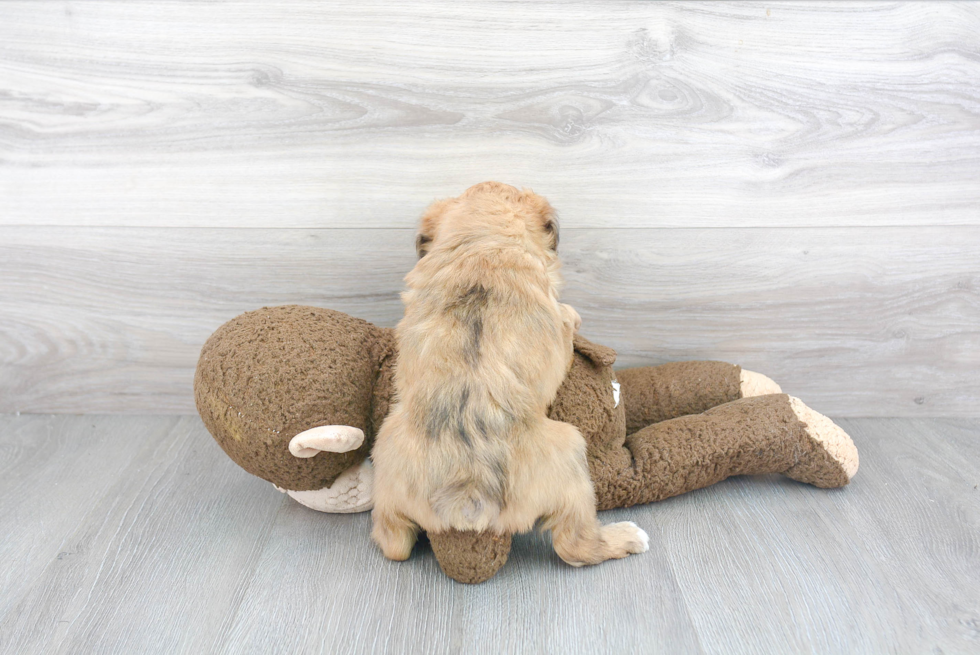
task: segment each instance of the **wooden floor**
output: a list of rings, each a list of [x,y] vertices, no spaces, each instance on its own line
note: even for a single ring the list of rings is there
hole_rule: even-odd
[[[605,520],[632,519],[651,533],[649,553],[583,570],[562,564],[539,535],[517,538],[511,559],[494,580],[479,586],[462,586],[442,576],[428,547],[420,546],[406,564],[386,562],[369,541],[369,515],[323,515],[301,507],[231,464],[210,438],[197,417],[0,416],[0,653],[131,653],[288,652],[292,653],[589,652],[744,653],[979,652],[980,640],[980,421],[961,419],[842,419],[861,451],[861,470],[850,488],[825,492],[778,477],[740,478],[658,504],[604,513]]]

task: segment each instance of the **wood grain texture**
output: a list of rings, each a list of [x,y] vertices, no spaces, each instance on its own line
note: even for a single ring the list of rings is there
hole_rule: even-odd
[[[134,3],[94,0],[69,4],[12,0],[0,4],[0,411],[191,413],[190,378],[200,344],[225,319],[262,305],[295,302],[334,307],[388,326],[396,323],[400,278],[411,265],[410,229],[426,203],[488,178],[530,186],[549,197],[562,214],[570,299],[587,319],[587,334],[619,349],[621,366],[696,358],[723,358],[765,372],[824,412],[840,415],[979,415],[978,252],[980,242],[980,5],[954,2],[739,3],[380,1],[349,3],[159,0]]]
[[[820,491],[778,477],[731,479],[717,486],[653,506],[685,602],[699,608],[691,613],[705,651],[720,653],[772,652],[775,643],[779,652],[973,652],[980,644],[980,597],[975,562],[980,543],[980,467],[976,466],[980,433],[976,421],[888,419],[866,420],[851,419],[840,422],[853,438],[861,453],[861,469],[852,484],[842,490]]]
[[[304,2],[90,1],[66,4],[23,0],[0,5],[0,223],[7,225],[334,227],[409,227],[426,203],[488,178],[534,187],[560,206],[567,227],[853,226],[858,225],[979,225],[980,210],[980,8],[970,3],[820,3],[484,2],[480,1],[317,3]]]
[[[844,490],[820,490],[776,476],[737,478],[660,503],[601,513],[603,521],[634,520],[651,534],[650,552],[583,570],[564,566],[541,535],[518,536],[509,563],[489,583],[461,586],[442,575],[428,546],[420,545],[406,563],[389,562],[370,544],[370,515],[323,515],[299,506],[233,465],[195,419],[167,417],[0,417],[0,452],[14,454],[0,479],[1,548],[0,649],[6,653],[138,652],[143,653],[295,652],[312,653],[544,653],[975,652],[980,644],[980,491],[980,422],[974,419],[853,419],[840,421],[861,450],[861,470]]]
[[[421,545],[407,564],[386,561],[368,539],[370,515],[316,517],[312,526],[310,510],[293,505],[283,508],[227,641],[230,652],[268,652],[274,649],[291,652],[542,653],[649,652],[669,643],[671,652],[702,653],[689,613],[661,547],[654,542],[645,557],[607,563],[606,568],[572,569],[558,559],[547,540],[533,534],[516,537],[506,573],[476,588],[451,582],[440,571],[429,546]],[[283,567],[283,562],[304,562],[301,566]]]
[[[35,530],[8,534],[12,571],[30,570],[34,575],[19,578],[20,588],[0,607],[0,651],[13,653],[116,652],[203,652],[215,649],[214,638],[241,597],[241,590],[272,525],[271,520],[283,498],[277,494],[255,497],[248,489],[269,485],[241,473],[207,437],[198,420],[185,418],[89,417],[63,420],[51,427],[38,420],[33,425],[63,432],[65,440],[86,444],[83,458],[66,448],[53,455],[62,467],[85,466],[84,474],[59,480],[54,489],[42,486],[29,491],[49,502],[42,505],[21,489],[2,484],[0,504],[33,503],[33,514],[22,520]],[[77,493],[103,478],[102,495],[74,500],[74,504],[51,503],[52,495]],[[79,437],[94,423],[101,438],[88,440]],[[46,538],[51,541],[36,551],[24,548],[33,541]],[[33,457],[21,464],[29,472],[37,467]],[[127,453],[129,461],[118,467],[119,451]],[[7,443],[7,419],[2,443]]]
[[[583,314],[583,334],[620,351],[620,367],[696,359],[728,360],[769,375],[823,413],[840,416],[978,415],[980,354],[980,227],[955,228],[628,230],[564,230],[561,248],[567,285],[564,297]],[[294,303],[331,307],[389,327],[399,320],[401,279],[414,263],[412,230],[200,230],[0,227],[0,411],[104,413],[194,413],[190,382],[201,345],[220,324],[242,312],[266,305]]]
[[[0,476],[4,480],[0,497],[0,523],[3,527],[0,539],[0,560],[12,564],[0,568],[0,617],[11,610],[26,590],[37,581],[48,564],[57,561],[58,567],[79,553],[65,538],[84,521],[91,507],[104,497],[118,480],[122,470],[138,456],[145,440],[129,438],[124,441],[105,434],[105,420],[24,416],[3,418],[0,439]],[[172,421],[157,419],[150,423],[150,429],[143,423],[144,438],[158,438]],[[116,423],[121,428],[134,427],[134,419],[122,419]]]

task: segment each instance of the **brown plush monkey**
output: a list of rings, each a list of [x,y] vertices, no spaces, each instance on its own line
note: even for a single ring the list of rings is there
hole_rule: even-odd
[[[686,362],[614,371],[615,351],[576,336],[574,362],[552,406],[549,418],[574,424],[584,436],[599,510],[656,501],[713,484],[733,475],[780,473],[802,482],[825,488],[845,486],[858,470],[858,452],[848,435],[831,421],[781,391],[776,384],[764,376],[722,362]],[[245,470],[268,481],[304,505],[327,512],[359,512],[371,508],[371,470],[368,458],[375,433],[391,404],[393,368],[396,356],[394,332],[336,311],[303,306],[282,306],[246,313],[221,326],[204,345],[195,377],[195,398],[203,422],[226,453]],[[507,561],[511,535],[452,532],[427,535],[444,573],[459,581],[473,583],[487,580]]]

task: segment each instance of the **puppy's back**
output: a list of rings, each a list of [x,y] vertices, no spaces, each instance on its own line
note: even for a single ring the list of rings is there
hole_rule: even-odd
[[[481,530],[491,526],[507,502],[508,475],[515,444],[533,436],[565,373],[561,318],[546,272],[518,253],[509,253],[513,259],[484,249],[445,263],[431,262],[431,272],[420,265],[409,279],[405,318],[398,328],[400,355],[396,380],[401,402],[425,460],[424,492],[431,509],[439,518],[455,528]]]

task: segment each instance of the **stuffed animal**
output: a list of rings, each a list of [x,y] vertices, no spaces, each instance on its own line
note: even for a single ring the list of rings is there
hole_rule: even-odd
[[[853,442],[842,429],[795,398],[786,395],[767,377],[721,362],[685,362],[613,371],[615,352],[576,335],[573,364],[551,407],[550,418],[574,424],[584,436],[599,510],[652,502],[707,486],[733,475],[779,473],[798,481],[826,488],[845,486],[858,470],[858,454]],[[261,309],[238,316],[219,328],[204,345],[195,375],[195,399],[203,422],[225,452],[245,470],[266,480],[307,507],[326,512],[357,512],[371,509],[371,470],[369,454],[373,439],[392,402],[392,376],[396,358],[395,332],[333,310],[294,305]],[[443,572],[458,581],[472,583],[486,581],[507,561],[511,535],[452,532],[427,535]]]

